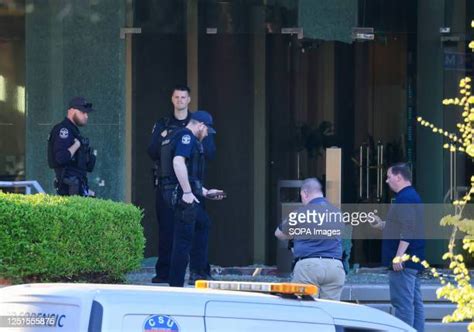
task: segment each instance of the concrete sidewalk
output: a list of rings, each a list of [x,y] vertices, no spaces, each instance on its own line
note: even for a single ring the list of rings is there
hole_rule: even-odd
[[[212,266],[211,270],[213,277],[217,280],[234,280],[247,281],[278,282],[289,281],[291,277],[289,273],[280,273],[275,266],[254,265],[239,267],[228,267]],[[359,285],[363,284],[374,285],[388,285],[388,277],[386,268],[360,268],[350,271],[346,278],[346,284],[351,285]],[[148,258],[143,261],[141,269],[127,275],[127,282],[134,284],[151,284],[151,279],[155,273],[155,266],[156,258]],[[428,273],[423,276],[422,281],[423,284],[440,286],[438,280],[432,277]],[[439,271],[446,273],[449,271]]]

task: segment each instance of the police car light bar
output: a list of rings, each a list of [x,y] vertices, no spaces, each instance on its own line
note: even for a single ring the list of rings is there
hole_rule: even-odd
[[[312,296],[317,295],[318,291],[317,287],[313,285],[290,283],[273,283],[251,282],[223,281],[218,281],[198,280],[195,284],[195,288],[204,289],[217,289],[221,290],[244,291],[257,292],[272,293],[307,296],[306,295]]]

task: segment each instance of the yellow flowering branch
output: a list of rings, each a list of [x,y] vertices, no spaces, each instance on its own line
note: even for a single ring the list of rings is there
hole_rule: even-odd
[[[470,255],[474,255],[474,220],[463,218],[462,213],[466,204],[471,200],[471,196],[474,192],[474,176],[471,176],[471,183],[469,191],[460,199],[453,202],[456,214],[443,217],[439,224],[446,226],[452,226],[453,229],[448,246],[448,251],[443,255],[442,259],[449,262],[449,267],[454,277],[454,283],[445,279],[434,267],[430,267],[429,263],[425,261],[420,263],[431,272],[434,277],[438,278],[443,286],[437,289],[437,297],[446,299],[458,305],[452,314],[443,317],[443,323],[457,322],[467,320],[471,321],[467,329],[474,332],[474,289],[471,284],[469,271],[464,262],[464,255],[455,253],[455,241],[458,230],[465,233],[462,249]],[[465,77],[459,81],[459,97],[444,99],[443,106],[453,106],[462,109],[462,122],[457,124],[457,133],[449,132],[420,117],[416,119],[422,126],[431,129],[433,133],[443,136],[449,142],[444,144],[443,148],[453,152],[466,153],[470,158],[474,158],[474,96],[471,96],[471,77]],[[394,262],[411,260],[416,263],[421,262],[417,256],[404,257],[395,257]],[[470,41],[469,48],[474,49],[474,41]],[[474,20],[471,25],[474,29]]]

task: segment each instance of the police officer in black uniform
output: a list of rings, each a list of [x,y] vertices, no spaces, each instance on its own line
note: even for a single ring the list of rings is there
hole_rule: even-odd
[[[161,157],[160,179],[168,179],[167,183],[162,185],[162,191],[165,202],[173,211],[174,223],[174,233],[169,275],[169,286],[183,287],[185,274],[192,246],[204,246],[204,243],[196,243],[196,239],[204,239],[203,233],[207,232],[208,228],[203,219],[198,217],[199,213],[204,207],[199,203],[206,198],[215,199],[224,199],[224,193],[216,189],[207,190],[203,185],[203,181],[205,162],[204,148],[201,142],[210,133],[216,133],[212,126],[212,117],[206,111],[198,111],[191,114],[191,118],[185,128],[175,131],[162,142]],[[206,258],[202,254],[199,261],[203,262]]]
[[[161,143],[165,140],[175,131],[186,126],[190,119],[190,113],[188,107],[191,100],[189,87],[182,85],[178,85],[173,88],[171,99],[175,111],[170,116],[162,118],[156,123],[153,129],[152,138],[147,150],[149,156],[155,163],[154,174],[155,196],[155,205],[159,228],[159,235],[158,260],[155,267],[156,275],[152,280],[153,283],[168,283],[171,254],[173,242],[173,233],[174,225],[173,212],[163,199],[163,187],[169,184],[169,179],[165,178],[160,179],[161,147]],[[201,225],[207,225],[207,232],[200,233],[204,238],[195,237],[196,242],[191,251],[191,258],[190,267],[192,279],[210,277],[209,265],[207,261],[208,236],[210,224],[210,219],[204,207],[204,202],[201,202],[203,209],[199,210],[198,218],[202,220]],[[209,135],[204,139],[202,143],[204,147],[205,158],[209,160],[214,159],[215,151],[214,135]],[[205,261],[201,262],[201,257],[205,257]]]
[[[75,97],[70,100],[66,118],[61,122],[54,126],[50,133],[48,140],[48,163],[50,168],[54,169],[56,175],[55,186],[58,194],[68,196],[74,195],[85,196],[95,196],[95,193],[89,189],[87,178],[87,172],[92,172],[95,165],[96,159],[89,144],[89,140],[81,135],[78,127],[85,126],[88,120],[88,114],[93,111],[92,104],[82,97]]]

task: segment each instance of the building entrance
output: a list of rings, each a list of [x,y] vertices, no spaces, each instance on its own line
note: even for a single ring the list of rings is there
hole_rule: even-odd
[[[157,228],[153,208],[154,197],[150,176],[151,163],[144,152],[155,120],[171,113],[170,90],[174,84],[186,82],[191,86],[194,109],[205,109],[215,117],[217,153],[216,159],[210,162],[207,180],[210,186],[221,187],[229,194],[226,202],[210,203],[208,209],[213,220],[210,249],[211,262],[224,265],[240,265],[258,262],[274,264],[276,256],[273,232],[278,223],[276,193],[278,181],[318,177],[325,180],[325,149],[334,145],[342,148],[342,203],[389,201],[390,197],[385,182],[386,166],[397,161],[413,161],[413,138],[410,133],[414,124],[414,62],[413,37],[405,31],[396,30],[377,34],[373,40],[348,43],[304,37],[295,30],[274,29],[276,22],[269,23],[269,8],[263,6],[201,1],[190,7],[181,2],[168,2],[157,10],[151,2],[136,2],[135,25],[142,27],[142,33],[134,39],[133,56],[134,86],[133,121],[133,201],[145,208],[145,228],[149,238],[148,255],[156,255]],[[379,264],[379,243],[354,242],[353,263]],[[290,25],[298,24],[290,7],[283,15]]]

